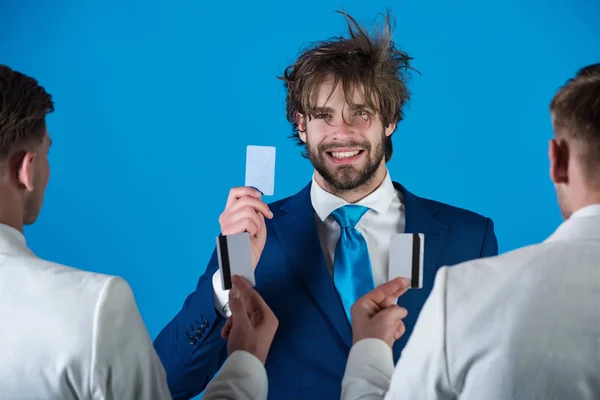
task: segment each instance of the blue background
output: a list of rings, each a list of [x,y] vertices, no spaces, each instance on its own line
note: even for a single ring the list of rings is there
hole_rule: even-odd
[[[277,146],[276,200],[293,194],[308,182],[313,169],[288,136],[292,131],[285,118],[283,86],[276,78],[294,60],[301,46],[345,32],[344,18],[333,12],[342,6],[362,23],[368,24],[389,5],[397,18],[396,40],[414,59],[414,65],[421,73],[412,80],[413,98],[394,137],[395,154],[388,166],[393,178],[417,194],[473,210],[494,219],[501,252],[545,239],[561,221],[552,185],[548,178],[547,141],[553,136],[547,107],[557,87],[584,65],[600,61],[600,4],[597,0],[415,1],[349,1],[258,2],[140,1],[0,1],[0,61],[37,78],[54,97],[57,109],[47,120],[54,143],[51,153],[52,174],[41,219],[25,231],[31,248],[41,257],[85,269],[123,276],[133,287],[141,313],[153,338],[176,313],[204,270],[218,234],[218,220],[230,187],[244,184],[245,147],[249,144]]]

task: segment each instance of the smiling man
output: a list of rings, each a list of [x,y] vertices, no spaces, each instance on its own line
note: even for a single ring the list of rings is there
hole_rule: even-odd
[[[374,36],[367,32],[345,13],[350,35],[321,42],[301,54],[296,62],[287,68],[282,78],[287,94],[287,116],[293,128],[295,137],[314,167],[313,179],[297,194],[269,205],[262,202],[260,193],[248,187],[233,188],[219,220],[222,234],[227,235],[248,231],[250,235],[258,291],[277,316],[279,327],[265,365],[269,379],[269,399],[339,399],[346,361],[353,342],[349,309],[357,299],[388,279],[388,258],[391,237],[397,233],[423,233],[425,237],[423,290],[410,290],[398,300],[409,312],[405,319],[406,333],[394,345],[394,360],[398,358],[433,284],[435,275],[440,266],[498,254],[492,220],[469,211],[419,197],[392,179],[386,165],[392,156],[392,136],[403,116],[403,109],[410,97],[407,85],[410,57],[391,41],[390,16],[386,16],[384,29]],[[205,273],[201,276],[195,291],[188,296],[181,310],[156,338],[155,345],[165,367],[171,392],[175,399],[190,398],[202,391],[227,357],[226,342],[220,335],[228,315],[227,293],[222,292],[216,252],[213,252]]]

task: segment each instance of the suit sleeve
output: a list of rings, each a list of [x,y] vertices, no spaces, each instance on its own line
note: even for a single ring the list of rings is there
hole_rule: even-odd
[[[242,351],[236,351],[231,354],[216,377],[210,383],[202,396],[203,400],[266,400],[268,392],[268,382],[265,368],[258,358],[248,352]]]
[[[342,384],[342,400],[400,400],[409,399],[414,400],[427,399],[452,400],[457,399],[450,383],[447,367],[445,335],[446,318],[445,305],[445,292],[447,268],[441,268],[437,275],[434,287],[419,316],[413,332],[393,372],[393,355],[388,345],[377,339],[365,339],[355,344],[351,350]]]
[[[494,229],[494,223],[490,218],[486,218],[487,226],[486,224],[486,229],[482,246],[480,254],[480,258],[490,257],[498,255],[498,245],[497,240]]]
[[[200,278],[196,290],[187,297],[181,309],[159,334],[154,341],[155,348],[165,367],[169,388],[174,399],[189,399],[201,393],[223,364],[227,356],[226,341],[219,335],[226,319],[216,310],[213,290],[212,277],[218,268],[217,254],[215,250],[204,273]]]
[[[96,306],[91,364],[91,399],[138,399],[159,400],[171,398],[168,388],[164,368],[154,349],[151,339],[137,307],[131,288],[122,278],[110,277],[104,284]]]

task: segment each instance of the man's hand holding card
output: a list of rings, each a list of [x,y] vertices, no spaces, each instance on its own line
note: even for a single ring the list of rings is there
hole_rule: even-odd
[[[244,233],[248,233],[251,251],[252,268],[256,267],[266,241],[266,233],[265,218],[272,218],[273,215],[267,204],[262,201],[262,195],[258,190],[248,187],[238,187],[231,189],[225,209],[219,218],[222,236],[229,236]]]
[[[225,209],[219,218],[221,234],[217,239],[217,249],[224,290],[231,289],[231,275],[241,275],[254,285],[254,272],[266,243],[266,229],[265,218],[272,219],[273,215],[267,204],[262,201],[262,195],[272,195],[274,191],[275,148],[267,146],[248,146],[246,160],[246,179],[245,186],[231,189]]]

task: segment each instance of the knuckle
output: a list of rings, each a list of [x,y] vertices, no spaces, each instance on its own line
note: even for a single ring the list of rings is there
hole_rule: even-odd
[[[255,227],[255,224],[253,218],[250,216],[248,216],[243,219],[243,222],[244,220],[246,226],[249,227]]]
[[[249,215],[249,208],[248,206],[244,206],[244,207],[239,208],[235,213],[236,216],[241,217],[248,217]]]
[[[250,204],[245,206],[242,209],[246,215],[251,216],[255,216],[256,214],[256,208]]]

